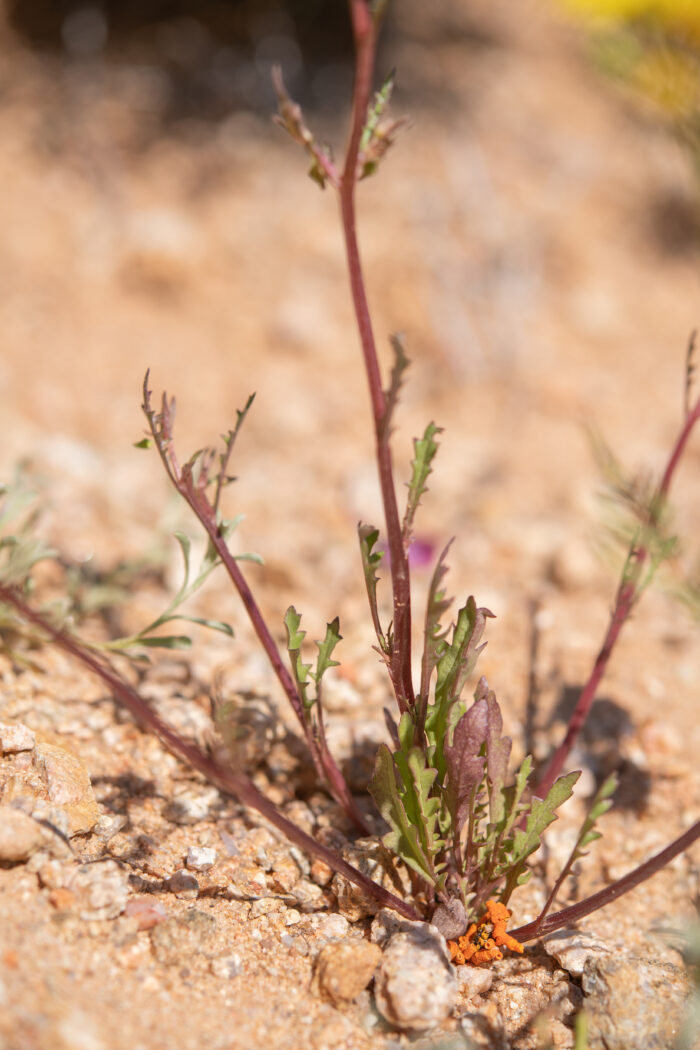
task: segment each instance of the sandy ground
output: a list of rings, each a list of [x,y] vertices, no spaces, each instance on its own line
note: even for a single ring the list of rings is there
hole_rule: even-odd
[[[605,627],[617,571],[593,552],[602,517],[598,476],[583,424],[599,427],[626,465],[660,470],[680,423],[685,345],[700,316],[698,252],[690,218],[699,198],[689,161],[678,146],[588,66],[580,40],[533,2],[514,24],[504,3],[488,14],[489,41],[477,43],[459,16],[439,46],[430,41],[430,15],[408,5],[406,31],[387,47],[400,71],[396,111],[410,110],[411,123],[379,175],[360,189],[361,239],[377,334],[403,330],[413,364],[394,435],[398,476],[406,476],[412,438],[432,418],[446,429],[417,532],[435,546],[454,535],[451,587],[456,595],[472,594],[497,614],[480,667],[498,693],[516,749],[523,753],[535,602],[539,603],[535,743],[541,752],[558,733],[563,705],[586,675]],[[367,399],[350,309],[335,202],[304,178],[304,159],[268,122],[246,114],[160,136],[139,70],[71,76],[39,61],[5,34],[0,112],[0,317],[4,479],[24,460],[43,486],[42,532],[70,561],[102,568],[166,544],[168,530],[195,527],[170,498],[155,455],[131,447],[143,434],[139,389],[147,366],[153,388],[178,394],[178,443],[184,453],[218,438],[253,389],[258,397],[239,444],[228,509],[246,514],[238,549],[260,551],[267,565],[248,574],[278,635],[286,607],[294,601],[314,638],[337,613],[345,641],[330,734],[345,758],[353,737],[380,740],[388,688],[373,655],[354,535],[358,519],[380,521]],[[31,865],[0,869],[0,1046],[9,1050],[142,1047],[384,1047],[399,1039],[372,1015],[369,999],[341,1011],[309,988],[319,920],[334,906],[328,895],[301,912],[307,955],[285,941],[282,910],[251,916],[251,891],[226,895],[226,863],[196,903],[213,945],[202,961],[187,939],[161,943],[129,918],[81,920]],[[620,801],[571,899],[626,871],[697,819],[700,650],[689,616],[668,594],[647,594],[615,656],[580,761],[591,775],[619,768]],[[4,663],[0,719],[16,718],[80,756],[91,774],[102,814],[127,814],[130,822],[109,842],[95,834],[73,841],[83,858],[110,852],[131,864],[131,892],[155,892],[173,922],[196,906],[165,885],[191,844],[222,847],[221,829],[251,852],[261,831],[229,800],[196,825],[176,823],[167,807],[173,790],[205,788],[118,713],[101,688],[53,652],[34,655],[44,674]],[[236,642],[198,631],[192,656],[170,658],[146,674],[154,696],[187,725],[188,704],[206,716],[213,672],[223,664],[232,688],[282,700],[223,579],[214,579],[192,609],[233,623]],[[645,945],[655,920],[688,916],[698,888],[698,850],[585,925],[607,939]],[[675,489],[678,528],[692,566],[700,530],[700,444],[690,446]],[[162,590],[144,585],[118,613],[123,627],[133,629],[164,604]],[[285,772],[269,790],[293,808]],[[426,591],[428,570],[416,570],[416,608]],[[323,825],[324,800],[314,795],[310,821]],[[235,979],[211,961],[238,957]]]

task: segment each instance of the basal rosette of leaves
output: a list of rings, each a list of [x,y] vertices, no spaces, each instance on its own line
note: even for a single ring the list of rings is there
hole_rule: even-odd
[[[429,602],[429,627],[425,638],[433,640],[435,683],[433,697],[426,710],[423,747],[415,743],[419,724],[414,713],[405,712],[397,727],[398,747],[380,746],[370,790],[380,812],[391,829],[383,838],[384,844],[420,876],[437,899],[460,898],[470,922],[497,891],[500,902],[506,905],[514,889],[528,880],[527,861],[539,847],[543,833],[556,817],[556,810],[571,796],[579,771],[558,778],[543,800],[531,797],[532,760],[527,755],[510,785],[508,778],[512,740],[502,734],[503,720],[495,695],[481,677],[470,707],[460,698],[461,688],[477,659],[488,610],[478,608],[472,597],[460,611],[449,642],[433,615],[447,604],[436,584],[445,569],[442,561],[434,577]]]

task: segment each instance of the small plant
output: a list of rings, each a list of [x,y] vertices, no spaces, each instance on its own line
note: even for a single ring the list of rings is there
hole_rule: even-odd
[[[398,716],[387,716],[390,744],[380,744],[370,790],[378,811],[388,827],[382,842],[412,873],[412,900],[403,900],[365,876],[334,851],[322,845],[285,818],[242,771],[203,752],[166,725],[100,653],[94,653],[31,609],[22,595],[10,585],[0,585],[0,597],[96,673],[139,720],[159,734],[164,744],[219,786],[255,808],[299,846],[316,855],[380,902],[412,919],[439,917],[443,930],[457,939],[452,950],[455,961],[481,963],[500,956],[503,947],[521,951],[521,943],[583,917],[642,882],[700,837],[700,821],[645,864],[581,903],[550,915],[554,899],[576,860],[599,834],[594,825],[609,806],[615,783],[610,779],[598,790],[571,853],[537,920],[508,934],[509,898],[530,876],[532,858],[562,804],[570,797],[579,773],[564,771],[619,636],[660,561],[670,552],[665,515],[671,482],[690,435],[700,416],[700,401],[687,398],[683,421],[661,480],[637,506],[637,519],[606,635],[561,744],[537,777],[528,756],[514,774],[510,770],[511,739],[503,734],[502,716],[495,694],[481,677],[470,702],[463,695],[477,664],[490,611],[469,597],[451,622],[445,582],[449,544],[438,557],[424,613],[420,681],[412,678],[413,629],[409,555],[414,521],[437,453],[439,429],[432,421],[416,441],[405,509],[399,512],[390,445],[393,416],[408,363],[401,339],[393,337],[394,362],[387,388],[382,383],[356,237],[355,191],[359,181],[375,172],[401,124],[385,117],[393,82],[391,77],[372,95],[376,41],[384,4],[375,0],[349,0],[356,48],[355,82],[348,144],[342,169],[307,128],[300,109],[287,95],[280,71],[273,76],[280,107],[279,123],[310,156],[312,180],[338,193],[350,283],[372,407],[378,471],[384,509],[384,535],[372,524],[359,525],[360,555],[377,646],[393,688]],[[220,506],[235,440],[253,399],[248,401],[219,453],[204,449],[181,463],[174,448],[174,401],[163,395],[156,409],[145,377],[142,400],[150,435],[169,478],[204,528],[209,542],[204,567],[195,583],[221,562],[240,597],[259,640],[296,715],[319,778],[360,832],[372,834],[372,823],[350,791],[328,747],[324,723],[323,681],[341,639],[338,618],[330,621],[313,662],[307,658],[300,614],[291,606],[284,617],[288,652],[281,652],[241,569],[242,555],[233,555],[228,541],[238,519],[226,520]],[[388,566],[394,615],[383,624],[378,605],[379,569]],[[166,622],[189,591],[187,577],[175,601],[151,628]],[[187,570],[189,549],[180,539]]]
[[[592,56],[599,68],[625,87],[632,102],[643,114],[651,115],[675,137],[688,151],[697,175],[700,171],[700,7],[695,3],[680,3],[676,0],[561,0],[562,5],[587,23],[590,32]]]
[[[60,578],[58,597],[42,606],[42,613],[53,625],[66,626],[79,623],[89,616],[110,611],[126,600],[139,580],[154,574],[166,559],[164,552],[156,551],[139,559],[120,562],[108,571],[98,572],[88,566],[69,563],[42,539],[39,528],[42,506],[40,493],[30,483],[24,469],[20,466],[12,483],[0,486],[0,582],[20,589],[29,598],[36,586],[31,572],[41,563]],[[174,536],[183,559],[183,581],[166,609],[138,632],[102,641],[83,643],[98,651],[128,654],[132,659],[147,660],[144,650],[156,648],[185,649],[191,646],[191,638],[183,634],[162,634],[160,629],[175,622],[194,623],[233,636],[233,631],[229,624],[182,613],[180,608],[203,584],[221,562],[210,546],[205,550],[199,569],[193,576],[191,568],[191,541],[184,533],[176,532]],[[27,634],[26,625],[13,606],[0,602],[0,641],[18,664],[27,663],[27,655],[15,642]],[[261,561],[256,554],[237,555],[240,560]],[[231,534],[241,518],[227,524]],[[34,641],[30,632],[25,641]]]

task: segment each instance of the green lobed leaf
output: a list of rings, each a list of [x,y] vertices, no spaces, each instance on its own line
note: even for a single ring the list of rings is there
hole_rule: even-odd
[[[397,785],[397,768],[389,747],[383,744],[378,749],[374,773],[369,789],[381,815],[392,830],[381,839],[387,847],[432,885],[436,882],[430,859],[423,847],[418,829],[409,819],[403,800]]]
[[[324,673],[331,667],[339,666],[339,662],[332,659],[332,654],[335,648],[342,638],[339,632],[339,620],[337,616],[332,622],[327,624],[325,636],[323,641],[315,643],[319,650],[316,668],[315,672],[310,673],[319,688]]]
[[[364,152],[368,148],[378,126],[381,117],[390,100],[395,82],[396,70],[392,69],[386,77],[380,88],[375,94],[369,106],[359,145],[360,152]]]
[[[424,850],[429,857],[432,871],[436,876],[444,865],[437,861],[437,857],[445,845],[439,831],[439,817],[442,801],[431,793],[438,773],[427,764],[426,757],[420,748],[412,748],[408,755],[408,766],[413,779],[412,785],[418,812],[418,830]]]
[[[483,647],[478,644],[483,634],[486,618],[494,616],[489,610],[484,608],[477,608],[474,598],[470,597],[465,606],[459,610],[451,641],[447,643],[437,665],[437,680],[435,690],[436,704],[442,707],[459,697],[466,679],[473,669]]]
[[[486,618],[493,615],[487,609],[477,608],[474,598],[470,597],[464,607],[459,610],[451,641],[443,639],[439,651],[434,701],[428,708],[426,720],[426,735],[434,752],[432,760],[442,780],[445,774],[443,748],[450,735],[451,729],[464,711],[457,703],[467,677],[472,671],[483,645],[478,645],[484,630]]]
[[[314,700],[308,697],[308,681],[310,676],[311,664],[304,664],[301,655],[301,647],[306,636],[306,632],[299,629],[301,621],[301,617],[296,611],[294,607],[290,606],[285,614],[284,621],[287,634],[287,646],[293,675],[301,697],[303,705],[307,709],[313,706]]]
[[[486,865],[484,873],[487,878],[504,874],[510,866],[513,844],[511,836],[513,829],[528,808],[529,803],[523,801],[524,796],[532,769],[532,758],[526,755],[516,775],[515,783],[498,791],[495,801],[496,822],[488,821],[483,844],[483,859]],[[489,813],[494,812],[494,800],[490,794],[489,799]]]
[[[422,497],[427,490],[427,480],[432,470],[432,462],[438,450],[438,445],[434,439],[436,434],[442,433],[442,429],[432,422],[427,426],[422,439],[414,439],[414,457],[412,461],[412,476],[408,486],[409,490],[407,504],[402,525],[402,531],[405,547],[409,544],[416,512]]]
[[[377,601],[377,586],[379,579],[375,571],[382,559],[383,555],[382,551],[373,551],[379,537],[379,530],[373,526],[360,524],[357,529],[360,542],[361,557],[371,615],[376,634],[381,651],[386,655],[389,651],[389,643],[382,630],[380,622]]]
[[[515,785],[505,789],[505,805],[504,822],[501,834],[502,840],[509,836],[517,821],[527,807],[527,803],[522,801],[532,770],[532,756],[526,755],[516,775]]]
[[[441,620],[451,604],[452,599],[447,597],[442,582],[447,573],[448,568],[445,562],[452,540],[450,540],[439,557],[430,584],[426,606],[424,637],[424,646],[421,673],[421,697],[427,702],[432,675],[446,644],[445,639],[449,628],[442,629]]]
[[[533,798],[524,829],[517,829],[514,837],[513,850],[510,860],[511,867],[516,867],[539,848],[544,831],[557,817],[556,811],[572,795],[574,785],[580,776],[580,771],[574,771],[557,779],[548,793],[545,799]]]
[[[571,867],[576,860],[585,855],[583,851],[585,847],[601,837],[601,833],[595,829],[596,822],[610,809],[613,804],[611,797],[618,785],[618,778],[614,772],[604,782],[598,790],[592,802],[588,813],[583,823],[576,843],[567,867]]]

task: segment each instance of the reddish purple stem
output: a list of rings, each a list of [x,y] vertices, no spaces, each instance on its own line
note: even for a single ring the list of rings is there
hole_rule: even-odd
[[[314,736],[292,677],[269,630],[250,588],[219,530],[216,511],[206,495],[207,476],[204,467],[196,485],[193,479],[190,464],[181,469],[174,449],[172,424],[175,406],[163,395],[161,412],[157,417],[151,407],[147,373],[144,383],[144,411],[149,422],[155,443],[171,482],[188,504],[206,531],[242,601],[252,625],[276,675],[300,723],[319,777],[327,783],[333,795],[356,826],[365,834],[371,834],[371,830],[350,792],[346,782],[323,740],[317,740]]]
[[[678,855],[688,849],[700,836],[700,820],[664,849],[644,863],[613,883],[587,898],[573,905],[542,919],[538,919],[510,933],[519,941],[524,942],[547,934],[576,922],[617,899],[654,875]]]
[[[603,643],[594,663],[590,676],[582,690],[568,726],[564,740],[554,754],[538,784],[536,791],[538,796],[544,797],[562,771],[584,725],[620,634],[640,594],[639,586],[643,571],[649,557],[649,549],[643,543],[631,550],[625,569],[632,565],[630,573],[625,571],[619,585],[611,618]],[[646,526],[652,529],[657,528],[662,509],[666,502],[671,483],[693,428],[700,418],[700,397],[687,414],[680,432],[675,442],[656,493],[650,504]]]
[[[393,591],[394,637],[390,668],[392,680],[401,713],[413,707],[415,699],[411,677],[411,617],[410,574],[396,498],[389,438],[389,422],[362,270],[356,231],[355,192],[360,142],[371,94],[376,46],[376,26],[367,0],[349,0],[356,52],[355,76],[350,130],[344,167],[339,186],[340,207],[352,297],[365,365],[374,419],[378,470],[385,516]]]
[[[177,757],[184,760],[222,790],[259,812],[291,841],[307,852],[320,858],[333,870],[342,875],[386,906],[413,920],[421,918],[413,908],[357,870],[333,850],[322,845],[286,818],[255,786],[246,775],[221,764],[181,736],[161,719],[142,698],[114,669],[106,660],[96,657],[66,633],[51,626],[44,618],[29,607],[14,589],[0,584],[0,599],[16,608],[25,619],[33,623],[49,636],[56,644],[85,665],[102,680],[138,721],[156,733],[166,747]]]

